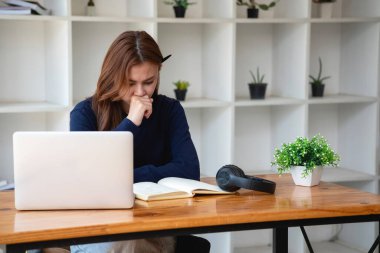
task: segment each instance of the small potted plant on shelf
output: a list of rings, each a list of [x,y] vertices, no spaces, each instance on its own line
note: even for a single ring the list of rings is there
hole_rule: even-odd
[[[257,67],[256,76],[250,69],[249,71],[251,75],[252,79],[252,83],[248,83],[250,94],[250,98],[253,99],[264,99],[266,91],[267,83],[264,83],[264,79],[265,75],[260,75],[259,67]]]
[[[247,6],[247,17],[250,18],[257,18],[259,14],[259,9],[264,10],[264,11],[268,10],[276,5],[277,1],[273,1],[268,4],[261,4],[256,2],[256,0],[236,0],[236,4],[239,6]]]
[[[173,8],[175,13],[175,17],[180,18],[184,18],[185,16],[186,10],[189,5],[195,4],[195,2],[188,2],[188,0],[173,0],[171,1],[165,1],[164,3],[169,5],[173,5]]]
[[[325,84],[323,82],[331,77],[329,76],[322,77],[322,61],[320,57],[319,58],[319,69],[318,76],[316,77],[309,75],[309,77],[311,80],[310,82],[312,90],[312,96],[315,97],[323,97]]]
[[[173,83],[176,87],[175,91],[174,89],[175,95],[177,100],[181,101],[185,101],[188,86],[190,86],[190,85],[188,81],[177,80],[179,81],[173,82]]]
[[[307,186],[313,186],[319,184],[323,169],[326,166],[337,166],[340,159],[339,155],[333,151],[333,150],[329,145],[324,137],[318,134],[310,139],[303,137],[298,137],[294,142],[288,143],[284,143],[280,149],[276,148],[274,155],[274,161],[271,165],[277,165],[278,174],[282,174],[290,171],[294,182],[296,185]]]

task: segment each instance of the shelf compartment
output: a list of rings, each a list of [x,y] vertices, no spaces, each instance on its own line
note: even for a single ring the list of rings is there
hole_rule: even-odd
[[[330,95],[324,95],[324,97],[311,97],[307,102],[310,104],[330,104],[349,103],[373,103],[377,101],[377,97],[359,96],[355,95],[339,94],[334,94]]]
[[[46,0],[42,1],[37,1],[43,6],[48,9],[52,11],[51,15],[36,15],[32,14],[28,15],[0,15],[0,20],[2,19],[23,20],[48,20],[58,18],[67,17],[69,12],[68,11],[68,2],[67,0],[63,1],[59,0]]]
[[[229,102],[212,99],[204,98],[190,98],[183,101],[181,101],[181,105],[185,108],[200,108],[219,107],[225,107],[229,105],[230,104]]]
[[[262,100],[258,99],[249,99],[242,97],[238,97],[235,102],[235,106],[237,107],[252,106],[262,106],[283,105],[292,105],[303,104],[305,100],[290,98],[283,97],[269,96]]]
[[[195,146],[200,161],[201,169],[201,174],[205,176],[215,176],[218,170],[225,164],[230,164],[232,160],[231,156],[232,148],[232,131],[231,133],[232,125],[232,108],[228,107],[216,107],[212,108],[185,108],[186,117],[189,124],[191,136]]]
[[[13,113],[34,112],[46,112],[63,111],[67,109],[68,107],[63,105],[45,102],[29,102],[31,103],[25,102],[19,103],[15,102],[15,103],[10,102],[8,103],[4,102],[0,102],[0,113]]]
[[[313,248],[315,252],[322,252],[347,253],[364,253],[368,251],[353,248],[343,244],[338,241],[334,242],[324,241],[322,242],[311,242]]]
[[[307,24],[236,24],[236,51],[235,84],[235,97],[249,98],[249,92],[248,83],[253,82],[249,70],[255,73],[258,66],[260,69],[260,73],[265,75],[264,82],[268,84],[266,93],[267,97],[274,96],[304,99],[306,92],[305,88],[306,78],[306,58],[305,54],[307,46]],[[293,61],[289,65],[289,59]]]
[[[97,17],[128,17],[147,18],[151,18],[155,17],[155,5],[154,0],[96,0],[95,3],[95,11]],[[72,16],[86,16],[86,8],[88,0],[71,0],[71,12]]]
[[[298,136],[304,136],[305,123],[306,117],[306,105],[282,105],[284,106],[235,107],[234,148],[234,156],[233,163],[249,173],[253,173],[272,170],[271,165],[275,148],[280,146],[285,142],[290,142]]]
[[[186,11],[185,18],[175,18],[174,11],[172,5],[168,5],[163,2],[165,1],[157,1],[157,9],[159,18],[174,18],[178,20],[187,20],[203,18],[233,18],[234,14],[233,9],[234,2],[227,0],[209,0],[205,1],[191,1],[197,3],[189,6]]]
[[[314,18],[310,19],[310,23],[331,23],[329,24],[336,23],[372,23],[377,22],[379,21],[379,17],[372,17],[366,18],[362,17],[358,18],[360,17],[356,18],[332,18],[328,19]]]
[[[338,0],[333,4],[332,13],[332,18],[344,18],[367,17],[379,17],[380,9],[380,2],[376,0],[364,0],[360,1],[354,0]],[[312,17],[317,17],[319,5],[315,3],[311,3],[311,13]]]
[[[272,229],[260,229],[262,230],[245,231],[233,232],[231,233],[233,244],[233,253],[249,253],[253,252],[266,253],[272,253]]]
[[[204,98],[225,101],[232,101],[232,79],[233,63],[232,59],[233,37],[233,24],[158,24],[158,41],[163,55],[173,54],[171,58],[163,64],[160,76],[160,83],[159,92],[170,97],[174,97],[174,87],[173,82],[180,80],[184,80],[189,81],[190,85],[186,97],[190,99],[199,99]]]
[[[243,18],[238,18],[234,21],[238,24],[273,24],[296,23],[305,23],[309,20],[308,19],[304,18],[267,18],[263,19]]]
[[[370,175],[375,175],[377,170],[376,167],[376,148],[377,124],[377,103],[355,103],[351,104],[317,104],[309,105],[308,127],[309,131],[309,138],[319,133],[326,138],[331,147],[340,155],[341,160],[339,166],[355,171]]]
[[[17,131],[64,131],[68,130],[68,113],[64,112],[38,112],[34,113],[0,113],[0,133],[1,131],[0,140],[1,145],[0,148],[0,152],[2,156],[0,167],[0,178],[13,182],[13,133]]]
[[[59,16],[41,15],[0,15],[0,20],[20,21],[67,21],[68,19],[68,17],[64,16]]]
[[[306,18],[308,15],[308,1],[296,0],[289,0],[285,1],[276,1],[276,6],[266,11],[259,10],[259,19],[270,19],[293,18]],[[247,16],[247,6],[236,6],[236,17],[240,19],[240,18],[244,18],[248,19]],[[269,3],[271,1],[264,1],[265,3]]]
[[[155,18],[133,17],[111,17],[93,16],[74,16],[70,18],[71,21],[80,22],[93,22],[112,23],[142,23],[155,22]]]
[[[372,181],[376,180],[376,176],[354,170],[344,168],[340,167],[328,167],[323,170],[323,172],[321,180],[327,182],[339,183],[341,182],[368,181]]]
[[[128,30],[145,30],[154,37],[154,25],[151,23],[111,23],[93,22],[89,23],[85,22],[73,22],[72,26],[73,34],[73,101],[80,101],[94,94],[104,58],[108,49],[117,36]]]
[[[310,51],[310,66],[309,75],[317,76],[319,69],[319,65],[318,58],[321,58],[323,65],[322,76],[332,76],[325,81],[325,95],[342,94],[347,94],[371,97],[378,93],[378,77],[377,73],[379,68],[379,23],[370,23],[356,23],[334,24],[311,24]],[[309,94],[311,94],[311,85],[308,84]]]
[[[51,9],[52,11],[52,15],[57,16],[68,16],[69,14],[69,0],[64,1],[56,0],[44,0],[43,2],[42,0],[42,5],[48,9]]]
[[[271,245],[267,246],[268,245],[262,245],[264,246],[259,246],[241,247],[235,247],[233,251],[233,253],[249,253],[253,252],[262,253],[272,253],[273,251],[273,250]]]
[[[183,19],[175,18],[157,18],[157,23],[159,23],[166,24],[164,23],[173,24],[195,24],[222,23],[233,23],[233,19],[225,18],[187,18]]]
[[[53,20],[47,21],[38,21],[30,22],[25,20],[13,21],[4,20],[0,22],[0,32],[8,35],[0,37],[0,54],[3,60],[0,64],[0,85],[1,89],[0,98],[0,103],[7,103],[10,101],[17,103],[27,103],[31,102],[42,103],[46,102],[66,106],[69,104],[69,52],[68,23],[64,21]]]

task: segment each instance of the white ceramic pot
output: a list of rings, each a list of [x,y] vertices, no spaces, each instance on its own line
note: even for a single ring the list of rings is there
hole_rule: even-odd
[[[303,178],[302,174],[305,168],[305,166],[293,166],[290,171],[294,182],[296,185],[305,186],[311,186],[318,185],[320,181],[322,175],[323,169],[324,168],[320,166],[315,168],[308,176],[304,177]]]

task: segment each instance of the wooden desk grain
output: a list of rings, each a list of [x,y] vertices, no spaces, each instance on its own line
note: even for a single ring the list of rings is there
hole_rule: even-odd
[[[88,210],[56,211],[17,211],[14,207],[14,197],[13,192],[0,192],[0,244],[10,244],[84,237],[134,232],[210,226],[275,221],[363,215],[380,214],[380,196],[333,184],[322,182],[319,186],[309,187],[294,186],[290,175],[265,175],[264,178],[275,181],[277,185],[276,193],[273,195],[241,189],[236,195],[202,196],[192,198],[151,202],[136,200],[134,209],[118,210]],[[203,181],[215,182],[209,178]]]

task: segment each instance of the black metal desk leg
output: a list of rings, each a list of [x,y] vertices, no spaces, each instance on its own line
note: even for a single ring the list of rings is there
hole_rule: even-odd
[[[302,232],[304,238],[310,253],[314,253],[313,249],[310,242],[306,232],[303,226],[300,226],[300,228]]]
[[[380,239],[380,235],[378,235],[378,236],[373,244],[370,249],[368,253],[372,253],[374,252],[376,247],[379,245]],[[380,253],[380,246],[378,250]]]
[[[280,227],[278,228],[274,228],[273,231],[273,253],[288,253],[288,228],[286,227]]]

